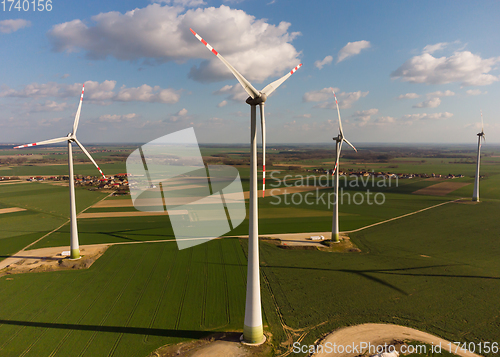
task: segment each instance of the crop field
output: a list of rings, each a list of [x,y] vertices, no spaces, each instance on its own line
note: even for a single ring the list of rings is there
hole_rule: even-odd
[[[500,289],[500,263],[498,259],[500,252],[500,233],[495,219],[500,213],[500,201],[490,201],[475,205],[455,203],[442,206],[405,219],[399,220],[351,234],[351,239],[362,249],[363,253],[334,255],[318,251],[285,251],[264,243],[261,249],[262,268],[268,288],[265,300],[269,307],[274,305],[283,318],[283,324],[309,333],[302,343],[310,344],[323,335],[341,326],[370,322],[384,322],[410,326],[455,341],[500,341],[500,322],[497,299]],[[268,313],[268,320],[274,335],[286,340],[287,336],[280,323],[278,316]]]
[[[350,231],[429,207],[445,204],[410,216],[349,234],[350,238],[363,252],[343,254],[308,250],[286,250],[261,242],[262,298],[266,331],[271,333],[276,356],[291,347],[284,342],[300,340],[307,345],[338,327],[367,322],[388,322],[413,327],[453,341],[500,341],[500,321],[497,302],[500,291],[500,234],[496,223],[500,210],[500,167],[493,156],[482,168],[480,204],[451,202],[461,197],[470,198],[472,194],[474,164],[442,164],[440,159],[413,159],[389,171],[414,172],[441,173],[463,173],[466,177],[449,181],[468,184],[443,196],[416,195],[415,191],[443,182],[420,179],[401,179],[390,186],[380,184],[382,180],[341,181],[340,230]],[[200,338],[216,331],[242,331],[245,300],[247,240],[229,237],[249,234],[247,219],[221,239],[179,251],[175,242],[114,245],[87,270],[14,275],[0,277],[0,356],[146,356],[160,346]],[[0,261],[62,225],[29,249],[69,245],[69,207],[68,188],[46,183],[0,184],[0,208],[20,207],[27,210],[0,215]],[[272,188],[286,185],[269,178],[265,198],[259,198],[259,234],[327,231],[331,229],[332,187],[272,197]],[[175,239],[168,216],[97,218],[80,219],[78,223],[80,244],[132,243]],[[82,188],[76,191],[78,212],[130,212],[134,207],[91,207],[107,195]],[[61,175],[68,174],[66,165],[18,166],[16,175],[58,175],[51,170],[61,166]],[[307,171],[281,169],[274,177],[282,179],[289,174],[286,184],[298,185]],[[248,165],[237,166],[245,189],[249,188]],[[109,173],[125,172],[123,162],[108,165]],[[79,169],[95,174],[93,165],[82,164],[75,167],[77,174]],[[231,149],[209,148],[211,154],[225,154]],[[105,198],[110,201],[130,200],[130,196]],[[451,166],[465,169],[461,172],[448,170]],[[29,172],[30,168],[47,172]]]
[[[243,324],[246,268],[246,258],[237,239],[217,240],[189,249],[179,251],[175,243],[156,243],[110,247],[102,258],[85,271],[69,271],[18,275],[0,278],[0,356],[145,356],[155,349],[163,345],[202,337],[213,331],[230,331],[239,330]]]

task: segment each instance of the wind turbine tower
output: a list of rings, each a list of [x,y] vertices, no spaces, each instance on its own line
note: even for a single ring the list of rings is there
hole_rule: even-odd
[[[256,131],[257,127],[256,118],[256,110],[257,104],[260,108],[262,132],[263,156],[263,197],[265,188],[265,124],[264,105],[270,94],[274,91],[299,68],[303,65],[300,64],[289,72],[284,76],[268,85],[262,91],[257,91],[248,80],[247,80],[219,53],[194,31],[190,29],[194,36],[199,40],[215,55],[221,60],[237,79],[249,96],[245,102],[251,106],[251,153],[250,158],[251,162],[250,177],[249,222],[248,261],[246,299],[244,329],[242,339],[245,343],[254,344],[260,344],[265,341],[265,337],[263,333],[260,282],[259,255],[258,228],[257,179],[257,150]]]
[[[477,134],[478,138],[477,160],[476,172],[474,186],[472,201],[479,202],[479,186],[480,164],[480,156],[481,144],[481,140],[485,140],[484,128],[483,121],[482,110],[481,112],[481,120],[482,130],[481,132]]]
[[[70,259],[80,259],[80,254],[77,224],[76,211],[76,205],[74,183],[73,160],[72,147],[72,143],[76,143],[96,167],[104,178],[106,178],[101,170],[89,153],[78,140],[76,136],[81,110],[84,93],[84,86],[83,84],[79,105],[76,114],[73,127],[73,131],[65,137],[58,138],[14,147],[14,149],[30,147],[42,145],[59,143],[66,141],[68,149],[69,184],[70,202],[70,231],[71,229],[70,238]]]
[[[339,243],[340,241],[339,235],[338,204],[338,198],[339,176],[339,162],[342,145],[343,142],[345,142],[350,146],[357,152],[357,149],[344,137],[339,108],[337,98],[332,87],[332,91],[334,95],[338,114],[339,124],[339,136],[332,138],[336,143],[336,159],[334,171],[334,188],[335,186],[334,203],[333,217],[332,228],[332,234],[331,238],[332,242]]]

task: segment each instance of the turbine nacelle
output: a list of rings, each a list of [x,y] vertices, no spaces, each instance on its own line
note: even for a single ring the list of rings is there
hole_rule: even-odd
[[[249,96],[246,100],[246,103],[250,105],[257,105],[265,103],[266,99],[267,101],[267,96],[265,93],[259,92],[260,96],[253,98]]]

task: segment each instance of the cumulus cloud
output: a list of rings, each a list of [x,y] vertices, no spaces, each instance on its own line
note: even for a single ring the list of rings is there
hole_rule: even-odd
[[[304,102],[322,102],[314,107],[320,108],[335,109],[336,107],[335,100],[334,102],[333,97],[332,88],[325,88],[315,91],[307,92],[304,94],[303,99]],[[363,92],[359,91],[355,92],[339,92],[339,88],[333,88],[337,94],[337,97],[339,101],[339,107],[344,108],[350,108],[354,102],[358,101],[361,98],[366,96],[370,92]],[[329,100],[333,100],[331,103]]]
[[[218,104],[217,107],[221,108],[222,107],[226,106],[228,102],[225,100],[224,100]]]
[[[0,33],[4,33],[6,34],[11,33],[23,28],[31,26],[31,22],[23,19],[10,19],[6,20],[0,21]]]
[[[469,51],[458,51],[449,57],[442,57],[438,58],[434,57],[429,53],[425,53],[415,56],[408,60],[396,70],[390,74],[393,79],[400,79],[404,82],[434,84],[443,84],[457,82],[463,86],[480,85],[488,85],[498,81],[498,77],[488,73],[493,69],[493,66],[500,61],[500,57],[494,57],[487,59],[483,59],[478,55],[473,54]]]
[[[319,60],[314,63],[314,64],[317,68],[321,70],[323,67],[324,66],[331,63],[333,61],[333,57],[329,55],[322,60],[320,62]]]
[[[483,92],[482,91],[478,89],[473,89],[475,90],[468,90],[467,89],[466,94],[470,96],[475,96],[483,94],[487,94],[487,91]]]
[[[437,107],[441,104],[441,100],[439,97],[436,97],[432,98],[417,104],[412,107],[414,108],[433,108]]]
[[[192,120],[192,116],[189,116],[188,114],[188,110],[184,108],[175,114],[170,116],[168,120],[170,122],[179,122],[188,120]]]
[[[443,43],[438,43],[433,45],[429,45],[425,46],[422,52],[431,54],[437,51],[441,50],[446,47],[449,43],[445,42],[441,42]]]
[[[189,74],[190,78],[202,82],[219,81],[233,77],[224,64],[202,45],[191,33],[189,28],[195,25],[195,30],[243,74],[248,80],[260,82],[270,77],[282,75],[299,63],[298,58],[300,54],[291,43],[300,33],[288,31],[290,23],[284,22],[274,25],[250,15],[241,10],[232,9],[227,6],[188,9],[178,6],[162,5],[155,3],[143,8],[139,8],[123,14],[116,11],[98,14],[87,21],[78,19],[53,26],[48,35],[54,50],[58,52],[73,52],[83,50],[89,59],[103,59],[109,56],[126,61],[134,61],[143,59],[149,62],[185,61],[191,58],[200,58],[204,59],[199,66],[193,66]]]
[[[359,54],[363,49],[370,48],[371,46],[370,42],[365,40],[361,40],[361,41],[352,42],[348,42],[346,46],[345,46],[339,51],[338,56],[337,63],[341,62],[349,57]]]
[[[218,95],[226,95],[228,99],[237,102],[245,102],[245,101],[248,97],[247,93],[239,83],[238,84],[232,85],[226,85],[220,89],[214,92],[213,94]],[[222,102],[226,102],[226,104],[223,105],[227,105],[227,100]]]
[[[443,97],[454,96],[455,94],[455,93],[449,90],[447,90],[443,92],[441,91],[439,91],[428,93],[427,94],[428,97]]]
[[[404,115],[401,119],[406,121],[410,121],[431,120],[440,120],[447,119],[453,116],[453,114],[448,112],[443,112],[445,113],[438,113],[426,114],[428,113],[412,114]]]
[[[137,118],[137,114],[135,113],[128,113],[130,114],[119,115],[115,114],[113,115],[109,114],[99,116],[99,122],[120,123],[124,122],[128,122],[135,118]]]
[[[176,5],[184,7],[195,7],[206,4],[203,0],[155,0],[151,2],[158,3],[162,3]]]
[[[376,125],[385,125],[392,124],[396,122],[396,120],[394,117],[388,116],[381,116],[374,120],[373,123]]]
[[[123,85],[122,87],[116,96],[115,100],[128,102],[129,101],[154,102],[167,103],[172,104],[178,102],[180,97],[179,93],[172,89],[162,89],[158,86],[152,87],[148,85],[144,84],[142,86],[135,88],[126,88]]]
[[[41,103],[37,103],[30,107],[29,111],[38,112],[44,112],[46,111],[51,112],[55,112],[62,111],[66,109],[71,106],[67,103],[58,103],[54,101],[46,100],[43,104]]]
[[[366,125],[371,118],[371,116],[378,114],[379,110],[375,108],[370,109],[361,111],[357,111],[351,115],[353,116],[351,117],[355,118],[358,123],[359,126],[363,126]]]
[[[106,80],[100,83],[95,81],[85,81],[85,100],[104,102],[105,101],[135,101],[150,102],[175,103],[179,101],[180,97],[179,91],[172,89],[163,89],[158,86],[152,87],[145,84],[136,88],[129,88],[122,86],[118,92],[115,92],[116,81]],[[49,97],[68,98],[78,97],[81,93],[82,83],[66,84],[51,82],[41,84],[37,83],[32,83],[19,90],[6,87],[0,91],[0,97],[37,98]]]
[[[332,88],[323,88],[323,89],[315,91],[307,92],[304,94],[303,99],[304,102],[317,102],[326,101],[333,98]],[[340,90],[337,88],[333,88],[334,91],[338,92]]]
[[[405,94],[401,94],[401,95],[396,98],[398,99],[415,99],[420,97],[421,96],[415,93],[407,93]]]

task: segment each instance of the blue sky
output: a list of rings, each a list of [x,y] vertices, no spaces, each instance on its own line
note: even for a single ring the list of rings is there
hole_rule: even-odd
[[[473,2],[469,1],[317,1],[303,2],[287,0],[247,1],[174,0],[166,1],[121,1],[52,2],[52,11],[19,11],[0,8],[1,81],[0,86],[0,142],[22,144],[66,135],[71,129],[82,83],[87,82],[78,138],[84,143],[145,142],[181,129],[193,127],[200,142],[229,144],[249,142],[249,106],[244,103],[246,94],[222,63],[190,33],[190,26],[218,51],[259,90],[300,63],[304,65],[266,101],[267,140],[268,144],[329,142],[338,129],[334,99],[327,88],[335,87],[339,98],[346,137],[355,144],[370,142],[425,143],[475,143],[482,108],[487,142],[499,142],[500,130],[498,100],[500,93],[500,3],[496,1]]]

